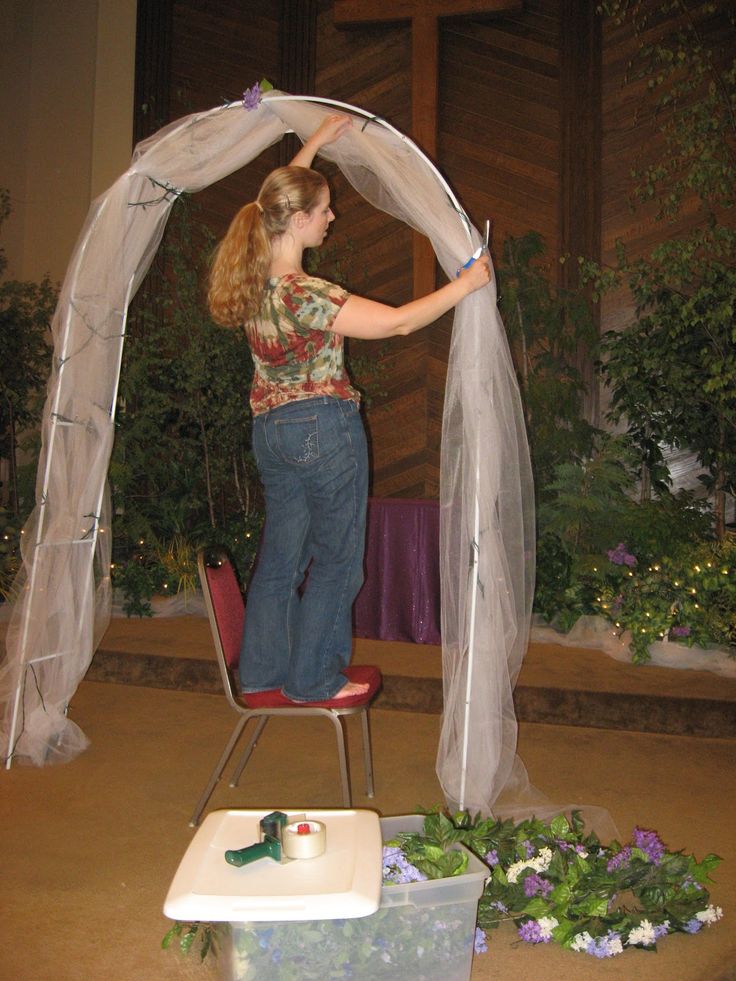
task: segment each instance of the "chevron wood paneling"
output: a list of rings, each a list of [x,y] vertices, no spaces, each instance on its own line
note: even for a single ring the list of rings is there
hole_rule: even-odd
[[[374,396],[365,410],[372,460],[372,493],[377,496],[425,497],[427,391],[426,387],[427,365],[426,340],[420,333],[411,337],[395,339],[385,343],[367,342],[359,346],[361,356],[374,360],[380,358],[380,373],[376,382],[382,393]],[[412,109],[409,101],[411,37],[408,26],[397,25],[340,29],[335,26],[331,0],[320,2],[317,41],[317,90],[320,95],[365,108],[408,133]],[[338,218],[333,229],[334,240],[352,257],[348,269],[348,286],[355,291],[384,302],[400,304],[411,298],[412,270],[412,245],[409,230],[362,200],[338,175],[335,179],[335,195]]]
[[[569,152],[563,153],[566,120],[561,92],[574,99],[574,65],[583,65],[577,36],[570,35],[569,15],[583,16],[582,0],[525,0],[521,11],[494,16],[452,17],[440,21],[437,162],[477,227],[492,217],[494,255],[498,261],[505,238],[534,229],[543,235],[552,259],[562,230],[563,182],[573,180]],[[362,106],[411,135],[411,31],[408,24],[393,23],[342,29],[334,25],[332,0],[309,0],[310,19],[316,12],[316,35],[299,44],[307,4],[296,0],[165,0],[140,0],[148,35],[167,31],[158,47],[150,39],[140,45],[137,96],[154,85],[159,99],[152,112],[169,114],[158,123],[241,96],[243,89],[262,77],[288,89],[281,77],[285,50],[306,60],[289,78],[315,78],[314,94]],[[380,496],[436,496],[438,492],[440,432],[452,318],[448,316],[422,333],[385,343],[353,343],[351,351],[381,367],[366,413],[372,450],[373,493]],[[623,239],[633,255],[645,254],[671,230],[653,221],[654,207],[630,210],[630,170],[658,146],[658,122],[646,107],[644,85],[623,83],[638,43],[630,29],[606,22],[602,37],[601,98],[600,215],[585,216],[599,221],[603,262],[612,260],[616,239]],[[323,165],[331,181],[337,219],[329,242],[341,259],[349,289],[398,305],[412,296],[412,239],[410,231],[365,203],[332,167]],[[265,174],[279,163],[279,148],[271,148],[251,165],[198,195],[203,217],[218,236],[242,202],[253,198]],[[704,0],[688,5],[707,44],[723,36],[728,0],[718,0],[709,14]],[[623,326],[633,313],[626,293],[606,296],[602,311],[602,330]],[[334,276],[334,258],[327,249],[322,272]],[[698,219],[692,208],[681,219],[688,224]],[[655,20],[647,39],[654,39],[658,28]]]
[[[558,95],[559,0],[528,0],[522,12],[499,17],[455,18],[443,22],[440,49],[440,75],[439,154],[441,167],[476,227],[481,228],[489,216],[493,223],[493,250],[497,262],[505,237],[521,235],[534,228],[551,243],[557,242],[558,222],[560,135]],[[428,427],[427,494],[436,494],[439,486],[439,450],[450,328],[446,323],[431,336],[428,361]]]
[[[443,25],[440,70],[440,159],[444,170],[477,227],[489,216],[494,220],[494,242],[499,247],[508,234],[521,235],[532,227],[554,242],[557,231],[557,206],[559,173],[558,46],[558,19],[557,0],[540,0],[524,4],[524,13],[493,19],[452,19]]]
[[[492,217],[497,252],[506,236],[537,229],[552,246],[557,242],[560,168],[559,56],[561,0],[526,0],[521,12],[496,16],[454,17],[440,21],[439,58],[438,164],[477,226]],[[452,318],[448,316],[423,332],[382,344],[354,345],[361,355],[380,362],[380,373],[366,413],[372,451],[373,493],[379,496],[434,496],[438,493],[440,432]],[[280,87],[281,21],[294,1],[173,0],[170,119],[238,97],[246,86],[265,76]],[[345,29],[334,26],[332,0],[317,0],[315,94],[367,108],[411,136],[411,34],[409,24],[385,24]],[[348,288],[377,299],[400,305],[412,296],[412,243],[410,231],[365,203],[333,168],[325,167],[332,185],[337,220],[329,241],[343,260]],[[265,173],[278,163],[278,150],[273,147],[248,167],[200,194],[203,213],[217,235],[221,234],[236,209],[255,194]],[[335,267],[328,248],[323,271],[329,276]]]
[[[556,0],[525,3],[525,13],[494,18],[451,18],[440,23],[440,94],[438,140],[439,166],[478,226],[491,215],[500,234],[520,234],[533,227],[555,238],[557,231],[557,193],[559,170],[559,124],[556,104],[558,19]],[[437,496],[439,488],[439,453],[443,402],[452,319],[451,315],[411,338],[393,340],[386,345],[379,385],[386,392],[373,401],[367,412],[372,447],[373,493],[379,496]],[[385,25],[339,30],[334,27],[329,0],[320,3],[317,57],[317,87],[319,94],[369,108],[412,137],[409,105],[411,41],[409,25]],[[386,230],[379,242],[363,236],[365,204],[338,186],[337,193],[338,214],[346,218],[342,202],[347,200],[350,214],[345,226],[335,230],[336,242],[347,236],[367,285],[351,282],[352,287],[377,299],[399,304],[409,298],[411,287],[410,239],[403,230],[394,231],[391,220],[380,218]],[[401,249],[387,268],[386,245]]]
[[[265,77],[277,84],[280,65],[280,24],[279,5],[261,0],[218,0],[214,3],[203,0],[174,0],[171,93],[171,119],[193,112],[202,111],[241,97],[245,88]],[[249,166],[196,195],[203,215],[217,236],[223,233],[232,217],[242,204],[254,198],[265,175],[278,164],[278,148],[270,148]]]

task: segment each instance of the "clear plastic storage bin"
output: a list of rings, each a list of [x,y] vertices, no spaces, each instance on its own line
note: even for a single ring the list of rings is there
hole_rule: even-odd
[[[221,953],[222,976],[229,981],[324,981],[341,978],[368,981],[468,981],[471,974],[477,907],[489,870],[477,857],[468,851],[468,869],[462,876],[382,887],[378,911],[359,918],[261,922],[230,922],[230,935],[224,938]],[[422,831],[424,816],[415,815],[380,819],[382,840],[389,840],[401,832]],[[452,847],[467,851],[459,843]]]

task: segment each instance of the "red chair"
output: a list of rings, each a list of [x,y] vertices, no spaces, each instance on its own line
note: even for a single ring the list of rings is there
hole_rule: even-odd
[[[229,785],[235,787],[269,719],[276,716],[304,717],[310,715],[323,716],[330,720],[335,727],[342,787],[343,807],[350,808],[352,802],[343,717],[350,715],[361,714],[367,797],[373,797],[374,791],[368,709],[382,682],[380,671],[372,666],[348,667],[345,672],[350,681],[369,683],[366,694],[321,702],[297,703],[288,699],[278,689],[256,693],[241,693],[237,682],[238,668],[245,612],[245,604],[230,556],[224,548],[204,548],[198,552],[198,570],[226,697],[239,719],[195,808],[189,825],[196,827],[203,811],[228,761],[248,722],[257,718],[257,723],[244,749]]]

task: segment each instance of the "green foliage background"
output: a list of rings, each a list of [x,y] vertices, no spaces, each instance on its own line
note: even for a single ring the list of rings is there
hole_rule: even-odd
[[[2,355],[0,359],[0,457],[8,462],[9,485],[1,488],[0,525],[0,596],[8,598],[21,561],[19,548],[21,528],[32,508],[39,443],[37,428],[40,419],[46,382],[51,364],[51,349],[49,327],[57,301],[58,287],[46,276],[39,282],[4,279],[0,283],[0,337],[2,341]],[[11,198],[7,188],[0,188],[0,229],[11,213]],[[4,277],[8,264],[4,248],[0,247],[0,277]]]
[[[244,334],[219,327],[209,317],[204,293],[213,239],[198,218],[197,205],[188,198],[177,202],[154,267],[131,308],[121,376],[115,445],[110,470],[114,512],[114,580],[128,596],[128,613],[150,613],[149,597],[155,592],[184,590],[196,583],[196,548],[204,544],[223,544],[231,549],[244,578],[253,560],[261,520],[258,485],[250,449],[250,409],[247,401],[253,366]]]

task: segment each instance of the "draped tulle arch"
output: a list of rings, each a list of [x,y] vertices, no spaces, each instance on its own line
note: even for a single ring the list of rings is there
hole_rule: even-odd
[[[87,746],[87,738],[67,715],[68,703],[86,671],[110,617],[110,509],[105,480],[113,441],[114,415],[128,305],[151,264],[177,194],[198,191],[242,167],[291,130],[306,140],[334,103],[273,92],[250,112],[238,103],[185,117],[138,145],[129,170],[91,206],[65,278],[53,323],[54,359],[44,414],[36,507],[23,533],[23,563],[7,636],[7,658],[0,671],[0,697],[5,705],[1,736],[6,760],[23,758],[38,765],[71,759]],[[441,460],[441,562],[444,712],[436,769],[448,803],[489,814],[504,787],[516,798],[527,778],[516,754],[516,727],[512,691],[527,644],[535,559],[531,472],[518,390],[504,331],[496,308],[495,283],[463,300],[455,312],[444,408]],[[366,200],[429,237],[445,274],[450,277],[481,240],[435,167],[405,135],[358,109],[342,106],[358,118],[347,135],[322,151]]]

